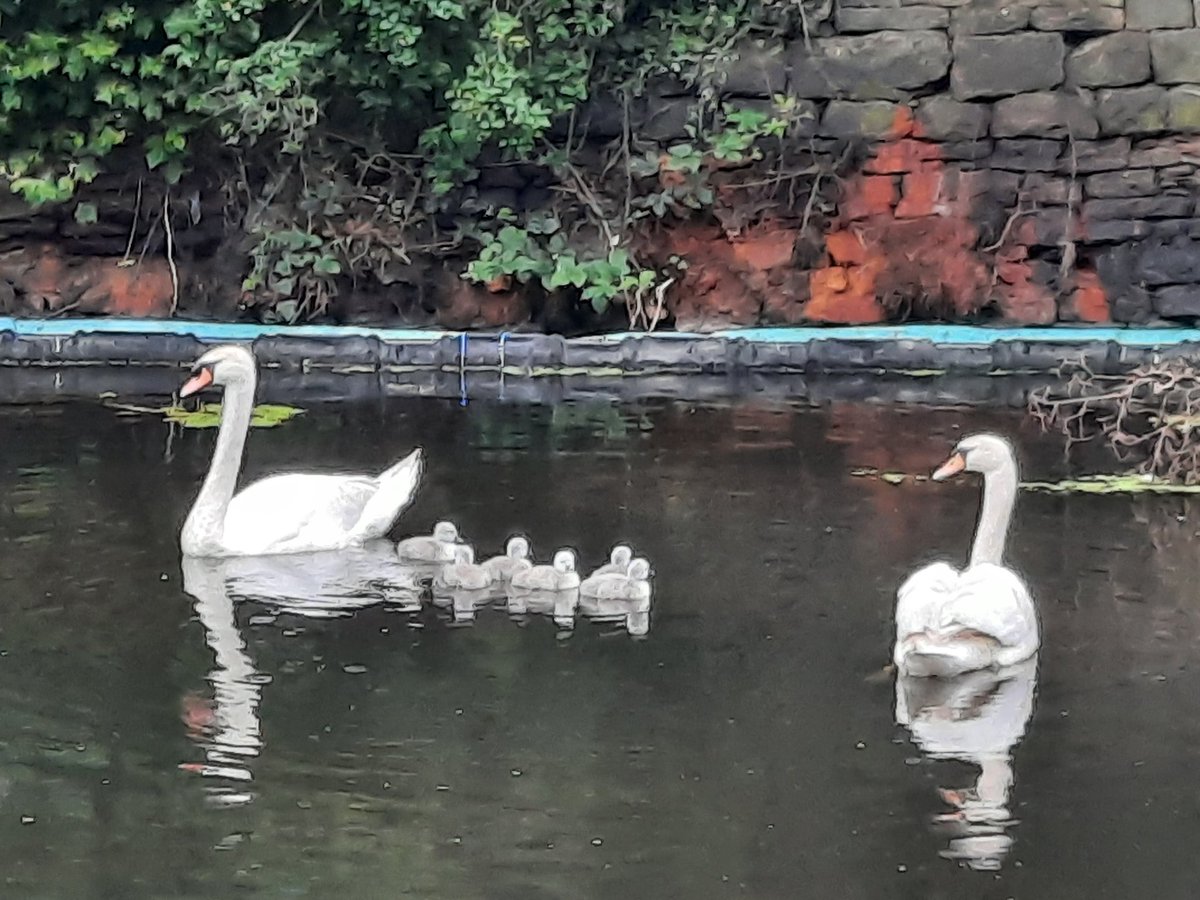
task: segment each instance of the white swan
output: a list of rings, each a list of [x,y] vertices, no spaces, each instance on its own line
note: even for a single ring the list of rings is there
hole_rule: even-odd
[[[1018,487],[1018,471],[1014,453],[1008,441],[993,434],[978,434],[961,439],[951,457],[931,477],[938,482],[967,470],[984,475],[983,502],[968,568],[960,571],[945,563],[934,563],[913,574],[898,590],[894,661],[900,673],[915,676],[949,676],[977,669],[1010,666],[1033,655],[1040,645],[1037,612],[1023,579],[1002,563],[1005,541]]]
[[[180,397],[188,397],[211,385],[225,387],[219,431],[211,467],[181,532],[181,545],[184,555],[206,557],[279,554],[344,549],[384,535],[413,497],[422,471],[422,454],[419,448],[380,475],[292,473],[266,477],[234,494],[253,408],[257,377],[254,356],[245,347],[231,345],[214,348],[201,356],[192,368],[192,377],[182,386]]]

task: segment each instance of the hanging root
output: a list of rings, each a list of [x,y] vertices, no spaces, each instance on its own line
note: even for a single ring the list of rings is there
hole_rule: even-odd
[[[1200,483],[1200,372],[1181,360],[1144,365],[1125,375],[1107,376],[1094,374],[1083,362],[1066,364],[1060,371],[1066,382],[1032,392],[1028,409],[1045,430],[1060,430],[1067,438],[1068,444],[1100,438],[1108,443],[1121,461],[1134,464],[1138,472],[1176,483],[1191,484]]]

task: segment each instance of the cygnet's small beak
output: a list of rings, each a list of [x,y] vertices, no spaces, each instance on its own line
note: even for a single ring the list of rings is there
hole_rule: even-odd
[[[963,472],[966,467],[966,461],[964,455],[960,452],[956,452],[937,469],[934,472],[931,477],[933,481],[938,482],[946,480]]]
[[[201,369],[186,382],[180,390],[180,397],[185,398],[197,393],[212,384],[213,380],[213,375],[211,367],[205,367]]]

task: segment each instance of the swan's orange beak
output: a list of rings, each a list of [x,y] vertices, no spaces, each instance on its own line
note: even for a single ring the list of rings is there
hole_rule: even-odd
[[[213,380],[213,375],[211,367],[206,367],[201,369],[186,382],[180,390],[180,397],[185,398],[197,393],[212,384]]]
[[[938,468],[931,476],[932,480],[938,482],[946,480],[963,472],[966,467],[966,461],[963,453],[955,453]]]

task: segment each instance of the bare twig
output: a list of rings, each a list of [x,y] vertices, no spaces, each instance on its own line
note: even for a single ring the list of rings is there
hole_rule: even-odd
[[[1120,460],[1134,463],[1141,473],[1188,484],[1200,482],[1200,371],[1179,360],[1145,365],[1124,376],[1096,376],[1083,362],[1070,363],[1060,371],[1069,376],[1063,386],[1036,390],[1030,397],[1029,410],[1043,428],[1061,430],[1069,445],[1098,438],[1105,440]]]
[[[172,287],[173,291],[170,312],[171,316],[175,315],[178,306],[179,292],[179,283],[178,272],[174,257],[174,248],[173,231],[169,208],[170,195],[169,188],[164,193],[163,210],[166,238],[166,254],[172,280]]]
[[[143,180],[139,175],[136,191],[132,222],[125,252],[118,265],[122,267],[132,265],[133,261],[131,256],[132,248],[135,238],[139,217],[142,198]]]

